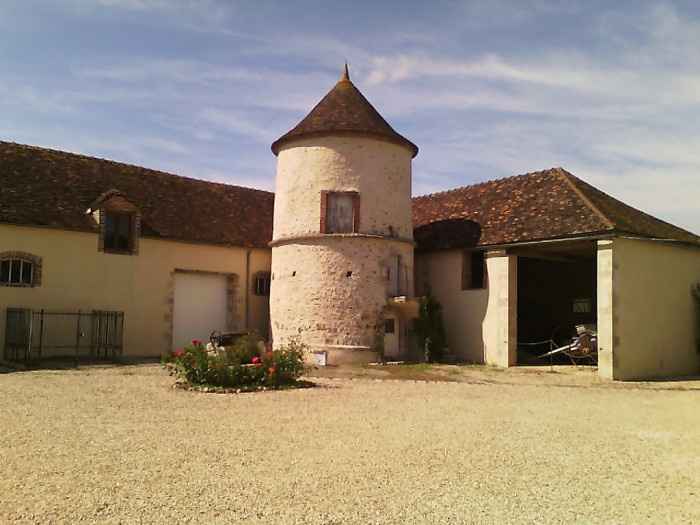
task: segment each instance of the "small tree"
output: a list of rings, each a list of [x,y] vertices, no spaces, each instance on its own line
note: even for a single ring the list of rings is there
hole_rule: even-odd
[[[385,362],[385,354],[384,335],[383,331],[378,328],[375,332],[373,347],[374,350],[377,354],[378,361],[381,363]]]
[[[446,345],[446,338],[442,316],[442,305],[429,293],[421,298],[419,315],[414,324],[414,328],[420,348],[424,351],[425,361],[432,362],[438,361],[443,356]]]
[[[697,283],[691,287],[691,292],[695,301],[696,328],[696,349],[699,354],[700,352],[700,283]]]

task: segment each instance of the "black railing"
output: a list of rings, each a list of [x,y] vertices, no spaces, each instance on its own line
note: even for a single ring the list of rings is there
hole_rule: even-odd
[[[27,362],[39,361],[48,359],[73,358],[77,361],[83,359],[117,359],[123,352],[124,312],[91,310],[90,311],[64,312],[15,308],[8,308],[6,314],[4,357],[6,361]]]

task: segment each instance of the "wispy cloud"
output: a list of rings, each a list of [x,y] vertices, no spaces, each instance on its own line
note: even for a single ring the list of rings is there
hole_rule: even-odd
[[[200,113],[199,117],[204,124],[213,127],[223,129],[248,138],[252,138],[264,144],[270,144],[274,139],[274,133],[268,129],[261,126],[258,120],[239,111],[222,110],[211,108],[207,108]]]

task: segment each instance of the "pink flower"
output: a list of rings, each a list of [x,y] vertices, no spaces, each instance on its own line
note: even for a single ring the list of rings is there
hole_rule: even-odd
[[[184,350],[180,349],[177,350],[173,352],[173,356],[177,358],[182,357],[184,354]]]
[[[259,364],[261,361],[259,357],[258,356],[254,356],[251,361],[252,364]]]

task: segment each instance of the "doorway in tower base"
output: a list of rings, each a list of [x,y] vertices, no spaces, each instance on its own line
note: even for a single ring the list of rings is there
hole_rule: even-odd
[[[384,320],[384,358],[387,360],[394,360],[399,359],[401,353],[400,348],[400,320],[395,316],[391,315],[387,315]]]

